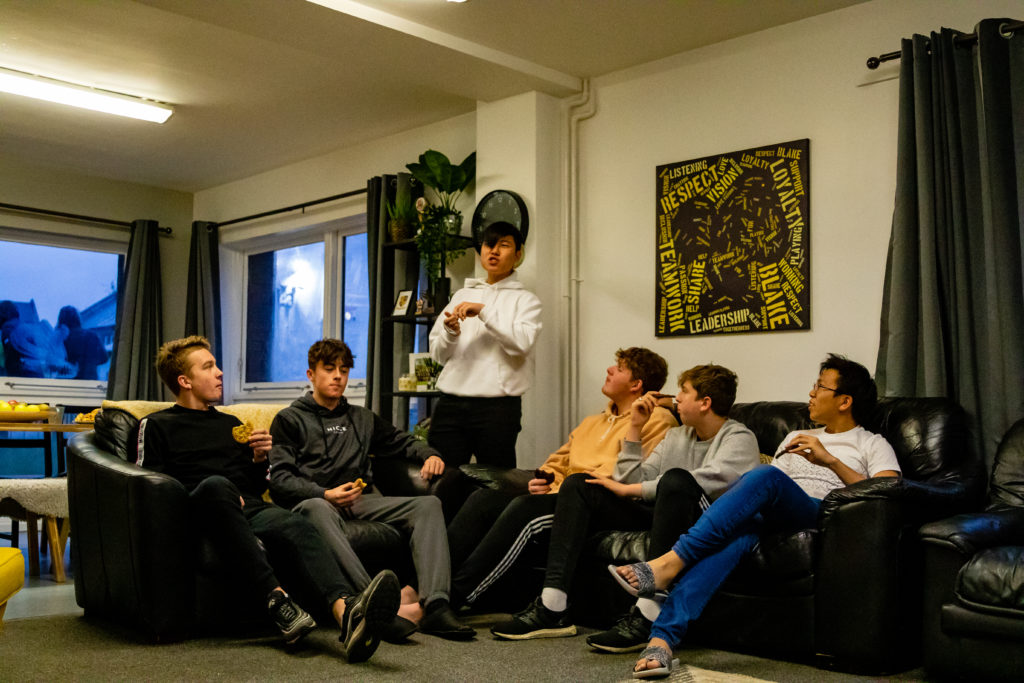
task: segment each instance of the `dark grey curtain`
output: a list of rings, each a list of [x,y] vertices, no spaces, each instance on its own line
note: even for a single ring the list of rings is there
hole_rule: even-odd
[[[366,212],[367,234],[367,252],[369,295],[369,317],[366,356],[366,390],[365,407],[380,415],[380,393],[375,379],[379,376],[380,338],[380,322],[382,307],[380,299],[379,273],[380,244],[386,232],[385,177],[371,177],[367,182],[367,205]],[[359,353],[359,349],[352,352]]]
[[[132,222],[130,239],[124,269],[120,276],[112,362],[108,379],[107,398],[115,400],[162,400],[161,383],[154,366],[155,355],[163,340],[161,323],[162,307],[158,221],[137,220]]]
[[[219,269],[219,231],[216,223],[195,220],[192,225],[187,291],[184,336],[201,335],[209,340],[213,352],[218,360],[222,359],[221,336],[220,278]]]
[[[896,199],[884,288],[877,373],[879,388],[888,396],[946,396],[957,399],[974,419],[977,443],[991,468],[996,445],[1009,425],[1024,414],[1024,298],[1022,266],[1024,199],[1024,34],[1002,34],[1007,20],[992,19],[977,25],[978,41],[974,46],[954,45],[955,31],[944,29],[927,37],[917,35],[902,42]]]

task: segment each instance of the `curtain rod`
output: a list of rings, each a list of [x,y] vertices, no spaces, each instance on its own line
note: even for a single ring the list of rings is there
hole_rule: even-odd
[[[86,222],[102,224],[125,228],[130,228],[133,223],[118,220],[95,217],[91,216],[23,206],[4,203],[0,203],[0,208],[7,209],[19,212],[37,214],[63,218]],[[169,235],[173,232],[171,227],[158,227],[159,231]]]
[[[869,57],[866,62],[867,67],[873,70],[878,68],[881,63],[901,58],[901,51],[895,51],[893,52],[885,53],[876,57]],[[1005,22],[1000,25],[1000,33],[1006,38],[1010,38],[1013,33],[1024,28],[1024,21],[1019,22]],[[967,45],[972,44],[977,41],[977,33],[970,33],[968,34],[960,34],[954,38],[954,45]]]
[[[303,210],[307,207],[362,194],[367,192],[367,188],[363,188],[343,193],[282,208],[217,223],[218,226],[221,227],[257,219],[301,209]]]

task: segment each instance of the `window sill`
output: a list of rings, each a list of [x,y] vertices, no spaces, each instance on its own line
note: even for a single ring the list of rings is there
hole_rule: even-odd
[[[2,376],[0,380],[0,392],[6,401],[13,399],[30,403],[48,403],[52,405],[70,405],[88,407],[98,407],[106,397],[107,383],[95,380],[59,380]]]
[[[308,385],[303,385],[288,383],[279,385],[278,384],[257,384],[246,386],[231,396],[231,403],[290,403],[304,395],[309,389]],[[362,405],[365,398],[365,385],[360,380],[360,384],[350,384],[344,394],[346,399],[357,405]]]

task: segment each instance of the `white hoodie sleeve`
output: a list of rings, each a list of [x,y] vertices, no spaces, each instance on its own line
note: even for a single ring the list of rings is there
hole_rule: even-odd
[[[522,291],[511,311],[504,307],[484,306],[478,317],[489,333],[493,335],[505,352],[512,356],[525,356],[532,350],[542,326],[541,321],[542,306],[538,297],[530,292]]]

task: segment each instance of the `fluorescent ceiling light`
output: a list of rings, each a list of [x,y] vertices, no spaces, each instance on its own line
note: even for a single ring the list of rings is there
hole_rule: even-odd
[[[0,67],[0,91],[101,112],[159,123],[165,122],[174,111],[168,106],[133,96],[96,89],[33,75]]]

